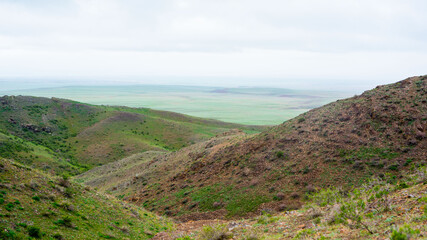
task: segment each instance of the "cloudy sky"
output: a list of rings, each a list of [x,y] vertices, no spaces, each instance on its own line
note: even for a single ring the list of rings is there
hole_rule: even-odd
[[[145,83],[236,86],[245,85],[272,86],[300,88],[369,88],[379,84],[395,82],[409,76],[427,74],[427,1],[396,0],[231,0],[27,0],[0,0],[0,79],[26,79],[30,81],[61,81],[68,84],[95,83],[104,80],[117,83]]]

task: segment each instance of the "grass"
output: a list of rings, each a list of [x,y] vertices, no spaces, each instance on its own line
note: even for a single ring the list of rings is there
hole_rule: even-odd
[[[223,236],[222,240],[228,236],[234,239],[315,239],[319,240],[328,239],[388,239],[397,240],[424,239],[427,233],[427,184],[427,170],[425,166],[410,172],[402,173],[402,178],[397,182],[390,184],[387,176],[382,179],[374,178],[364,184],[349,191],[345,191],[341,189],[323,189],[316,193],[311,194],[308,200],[301,209],[273,214],[263,214],[252,219],[234,220],[230,222],[204,226],[202,228],[190,231],[181,239],[212,239],[211,236]],[[223,227],[227,225],[235,227],[229,229]],[[406,185],[405,189],[401,189],[402,182]]]
[[[89,239],[108,238],[121,239],[125,238],[138,239],[148,239],[158,232],[169,229],[172,225],[167,219],[159,217],[140,208],[120,201],[115,198],[101,194],[72,182],[66,187],[62,187],[61,179],[46,174],[39,171],[8,160],[0,159],[2,170],[0,177],[1,195],[5,202],[0,207],[6,211],[1,211],[0,234],[1,239],[13,238],[18,239],[36,238],[51,239],[60,239],[65,237],[71,239]],[[66,189],[70,189],[71,194],[66,194]]]
[[[340,156],[349,159],[356,158],[354,159],[366,160],[370,160],[375,158],[386,159],[393,159],[399,156],[399,153],[394,152],[387,148],[369,147],[363,147],[356,150],[339,150],[340,154]]]
[[[191,195],[191,199],[198,204],[199,209],[203,211],[210,211],[217,210],[224,207],[227,211],[229,217],[238,216],[242,216],[257,209],[262,203],[270,201],[270,197],[265,196],[254,193],[246,193],[243,189],[237,190],[233,185],[225,186],[219,183],[214,185],[208,186],[192,191]],[[177,192],[177,199],[182,195],[182,192]]]
[[[0,132],[0,157],[11,159],[13,159],[24,164],[28,165],[47,171],[55,169],[57,174],[69,173],[74,175],[83,171],[87,170],[87,166],[74,163],[64,160],[61,155],[55,152],[50,149],[38,144],[35,144],[31,142],[18,137],[3,133]]]
[[[260,131],[264,127],[254,127],[228,123],[205,119],[174,113],[141,108],[97,106],[66,100],[17,96],[5,97],[0,98],[7,104],[0,105],[0,157],[13,158],[22,163],[42,168],[47,167],[59,174],[66,172],[72,175],[83,172],[93,167],[126,157],[136,153],[152,150],[163,151],[174,151],[197,142],[205,140],[220,133],[236,128],[250,132]]]

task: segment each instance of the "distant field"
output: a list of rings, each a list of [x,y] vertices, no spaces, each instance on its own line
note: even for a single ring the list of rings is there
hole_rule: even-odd
[[[304,112],[344,97],[350,97],[350,93],[321,91],[307,91],[271,88],[226,88],[204,87],[149,85],[140,85],[136,86],[91,86],[46,88],[23,90],[16,90],[0,91],[0,95],[24,95],[65,98],[87,103],[101,105],[117,105],[133,107],[146,107],[154,109],[172,111],[200,117],[215,119],[234,123],[260,125],[272,125],[281,123]]]

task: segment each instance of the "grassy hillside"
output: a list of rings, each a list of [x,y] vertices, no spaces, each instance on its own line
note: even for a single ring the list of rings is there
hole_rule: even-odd
[[[31,143],[36,152],[42,151],[45,157],[42,162],[57,160],[62,164],[54,164],[51,170],[59,173],[64,172],[72,174],[84,171],[92,167],[110,162],[140,152],[153,150],[158,151],[174,151],[197,142],[204,140],[233,128],[238,128],[250,132],[257,132],[264,127],[253,127],[227,123],[213,120],[197,118],[175,113],[154,110],[143,108],[136,108],[101,106],[95,106],[61,99],[51,98],[53,99],[21,96],[5,96],[0,98],[0,130],[3,137],[0,138],[0,148],[6,148],[11,141],[10,136],[18,137],[21,143],[23,148],[27,148]],[[39,167],[40,154],[31,153],[20,155],[22,149],[17,149],[14,155],[15,159]],[[8,157],[6,153],[0,156]]]
[[[222,216],[234,217],[239,216],[247,216],[263,209],[276,210],[291,209],[299,207],[305,194],[330,186],[341,186],[346,189],[362,184],[366,179],[384,174],[389,174],[398,179],[402,170],[426,164],[427,150],[427,76],[409,78],[395,84],[380,86],[355,97],[338,101],[310,111],[269,130],[253,136],[239,136],[223,140],[212,139],[151,160],[147,163],[141,162],[143,181],[129,181],[125,188],[114,188],[109,182],[109,188],[114,194],[121,195],[129,188],[139,190],[132,195],[124,197],[154,211],[174,216],[184,220],[214,218]],[[95,186],[103,186],[102,181],[97,182],[95,177],[87,182]],[[109,169],[112,175],[117,170]]]
[[[86,187],[85,188],[66,179],[55,177],[12,161],[0,158],[0,239],[28,239],[32,238],[53,239],[149,239],[158,232],[169,229],[172,225],[167,219],[156,216],[138,207],[120,201],[115,198],[100,194]]]
[[[373,178],[365,184],[346,193],[341,189],[333,188],[321,190],[317,193],[311,194],[305,205],[299,210],[276,213],[266,212],[256,217],[250,219],[231,221],[204,221],[188,222],[180,224],[173,230],[160,233],[153,239],[172,240],[177,238],[190,240],[195,239],[201,240],[212,239],[320,239],[386,239],[396,240],[426,239],[427,235],[427,172],[425,167],[413,171],[410,175],[405,174],[400,180],[392,179],[390,175],[379,178]]]
[[[63,158],[60,153],[52,151],[52,150],[41,145],[30,142],[12,135],[6,134],[0,132],[0,156],[5,158],[14,159],[17,161],[26,165],[31,166],[50,172],[58,174],[70,173],[71,174],[76,174],[86,169],[82,168]]]

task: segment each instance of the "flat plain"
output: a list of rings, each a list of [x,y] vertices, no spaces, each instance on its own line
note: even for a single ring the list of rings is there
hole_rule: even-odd
[[[70,99],[86,103],[98,105],[109,105],[135,107],[143,107],[187,114],[193,116],[214,119],[234,123],[254,125],[273,125],[281,123],[311,109],[316,108],[333,101],[351,96],[353,93],[332,91],[323,91],[295,90],[276,88],[264,88],[248,87],[230,88],[186,86],[152,85],[136,85],[134,86],[80,86],[45,88],[41,88],[22,90],[0,90],[0,95],[28,95],[44,97],[53,97]]]

